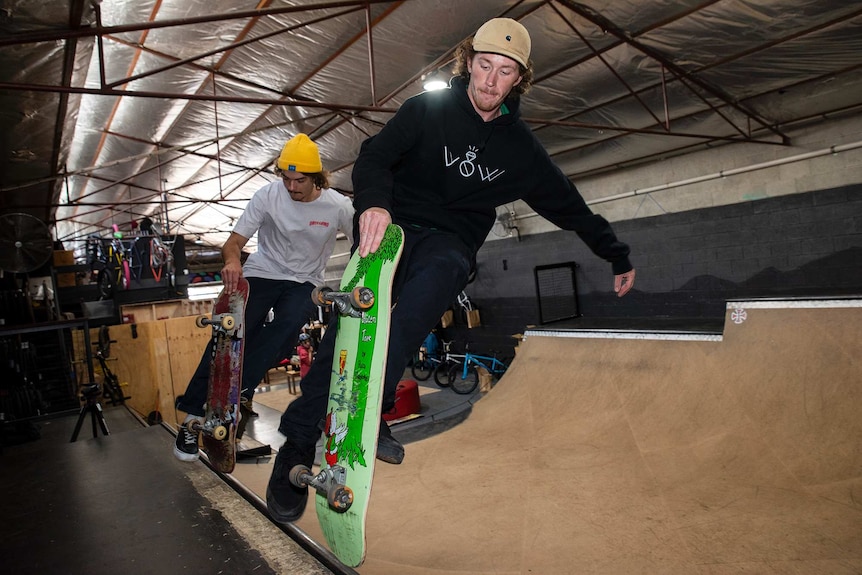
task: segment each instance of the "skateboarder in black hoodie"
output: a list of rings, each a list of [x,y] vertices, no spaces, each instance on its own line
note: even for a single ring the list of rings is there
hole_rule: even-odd
[[[377,250],[387,224],[398,223],[405,231],[405,243],[392,294],[398,305],[393,309],[382,412],[394,406],[396,386],[411,356],[467,282],[471,264],[496,220],[496,207],[519,199],[558,227],[576,232],[594,253],[612,264],[615,292],[621,297],[631,289],[636,273],[628,259],[629,247],[617,239],[607,220],[592,212],[571,182],[557,167],[520,116],[520,95],[528,90],[532,79],[531,42],[527,30],[513,19],[499,18],[488,21],[460,47],[450,89],[423,93],[407,100],[381,131],[364,142],[353,170],[355,218],[355,245],[362,256]],[[269,512],[279,521],[290,522],[300,518],[306,503],[308,489],[291,486],[287,474],[295,464],[311,466],[326,405],[336,330],[329,329],[321,343],[317,359],[302,383],[302,396],[290,404],[278,428],[288,439],[278,453],[267,491]],[[376,457],[390,463],[401,463],[405,452],[382,421]]]

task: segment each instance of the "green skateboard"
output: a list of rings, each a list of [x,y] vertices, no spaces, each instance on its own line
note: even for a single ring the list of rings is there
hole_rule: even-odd
[[[339,315],[325,428],[325,443],[320,472],[315,477],[307,467],[298,466],[290,471],[290,480],[297,486],[309,485],[316,490],[316,508],[320,525],[330,548],[341,562],[352,567],[360,565],[366,556],[365,523],[371,491],[381,413],[383,384],[388,348],[392,281],[403,247],[403,231],[397,225],[389,225],[379,249],[363,259],[355,252],[349,261],[337,293],[325,287],[316,289],[312,295],[318,305],[330,304]]]

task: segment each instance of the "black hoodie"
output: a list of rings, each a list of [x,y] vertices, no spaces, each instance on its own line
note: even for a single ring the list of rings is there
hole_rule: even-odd
[[[487,123],[475,111],[466,92],[466,79],[455,77],[450,89],[423,93],[407,100],[379,133],[364,142],[353,170],[354,202],[357,215],[372,207],[385,208],[391,215],[394,223],[440,229],[455,233],[475,252],[480,248],[495,222],[497,206],[522,199],[535,211],[560,228],[576,232],[596,255],[612,263],[614,275],[633,269],[628,259],[629,247],[617,239],[608,221],[592,212],[571,182],[552,161],[543,147],[520,117],[519,100],[510,98],[505,103],[506,113]]]

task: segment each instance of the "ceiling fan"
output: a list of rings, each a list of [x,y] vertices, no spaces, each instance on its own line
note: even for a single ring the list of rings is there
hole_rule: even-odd
[[[27,273],[42,267],[49,259],[53,252],[53,241],[48,227],[39,219],[26,213],[11,213],[0,215],[0,270],[15,273]]]

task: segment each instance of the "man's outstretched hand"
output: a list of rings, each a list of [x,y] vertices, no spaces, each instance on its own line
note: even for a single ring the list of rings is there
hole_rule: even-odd
[[[392,221],[389,212],[381,208],[370,208],[359,216],[359,244],[358,249],[360,257],[365,257],[370,253],[374,253],[379,247],[387,227]],[[628,293],[634,284],[636,272],[633,268],[628,272],[615,276],[614,290],[618,297],[622,297]]]
[[[614,289],[618,296],[618,297],[622,297],[631,290],[634,284],[636,274],[634,268],[631,271],[621,274],[615,276]]]

